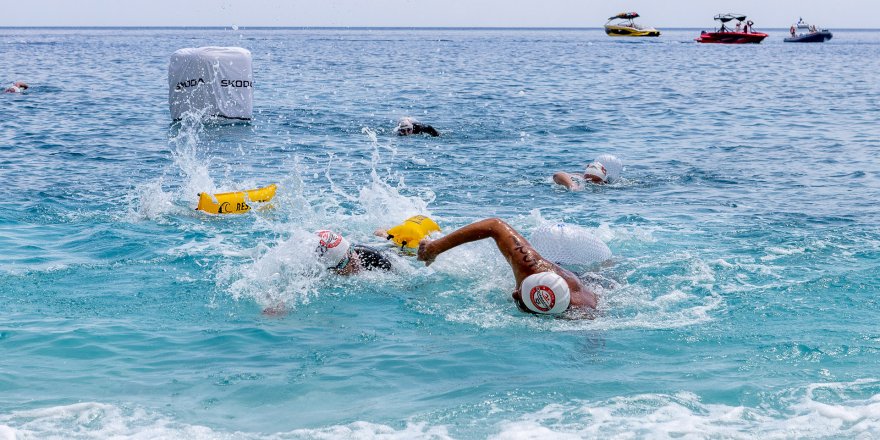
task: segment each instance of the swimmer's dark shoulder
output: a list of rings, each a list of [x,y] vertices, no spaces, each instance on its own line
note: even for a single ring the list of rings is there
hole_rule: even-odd
[[[418,123],[413,123],[413,134],[420,134],[425,133],[430,135],[434,137],[440,136],[440,133],[436,129],[429,125]]]
[[[389,271],[393,268],[391,262],[382,252],[375,248],[361,244],[354,244],[352,247],[352,251],[356,253],[360,262],[361,267],[366,270],[382,270]]]

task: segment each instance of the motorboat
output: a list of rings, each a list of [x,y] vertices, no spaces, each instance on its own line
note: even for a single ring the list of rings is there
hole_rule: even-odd
[[[607,35],[615,37],[621,36],[630,37],[656,37],[660,36],[660,31],[652,27],[645,27],[635,24],[633,20],[640,15],[635,12],[623,12],[609,18],[604,27]]]
[[[785,38],[784,42],[824,42],[832,39],[833,35],[828,29],[819,29],[814,25],[809,25],[801,17],[796,25],[792,25],[790,29],[791,37]],[[797,31],[803,31],[800,33]]]
[[[717,15],[713,18],[721,23],[720,28],[716,29],[712,32],[702,31],[700,37],[694,40],[701,43],[740,44],[758,44],[769,35],[768,34],[754,31],[752,21],[747,19],[745,15],[728,13]],[[726,24],[734,20],[738,21],[733,29],[728,28]]]

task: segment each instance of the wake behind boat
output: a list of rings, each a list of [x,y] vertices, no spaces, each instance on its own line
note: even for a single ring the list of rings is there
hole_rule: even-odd
[[[721,22],[721,27],[712,32],[702,31],[701,35],[695,41],[702,43],[737,44],[758,44],[769,34],[753,31],[753,21],[747,19],[745,15],[728,13],[716,15],[714,19]],[[733,30],[726,27],[727,23],[734,20],[738,20]]]
[[[791,26],[790,30],[791,36],[784,39],[785,42],[824,42],[832,39],[833,35],[829,30],[825,29],[820,30],[814,25],[810,25],[800,18],[797,24]],[[800,30],[805,32],[800,33],[796,32]]]
[[[660,31],[652,27],[645,27],[635,24],[633,19],[639,17],[639,14],[635,12],[623,12],[609,18],[604,27],[607,35],[616,37],[620,36],[633,37],[656,37],[660,36]]]

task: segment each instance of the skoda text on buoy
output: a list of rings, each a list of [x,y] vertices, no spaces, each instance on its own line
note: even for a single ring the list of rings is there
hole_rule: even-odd
[[[168,101],[172,120],[181,120],[186,113],[191,112],[206,118],[216,118],[234,120],[250,120],[253,116],[253,92],[254,86],[251,51],[238,47],[201,47],[199,48],[186,48],[175,51],[170,58],[168,68]]]

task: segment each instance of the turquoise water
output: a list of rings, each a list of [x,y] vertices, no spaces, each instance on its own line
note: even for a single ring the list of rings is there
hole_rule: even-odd
[[[880,32],[836,31],[833,41],[819,45],[782,44],[783,29],[758,46],[702,46],[691,41],[700,31],[675,29],[652,41],[619,41],[594,30],[364,30],[0,29],[0,81],[25,80],[33,86],[26,95],[3,95],[0,154],[0,438],[667,438],[874,438],[880,435],[880,213],[880,82]],[[371,232],[417,213],[428,213],[447,230],[495,215],[527,234],[545,221],[564,221],[591,229],[611,247],[613,262],[597,268],[601,314],[595,321],[546,319],[521,313],[509,299],[511,272],[491,243],[476,243],[448,252],[428,269],[404,255],[396,272],[341,279],[316,270],[305,238],[319,228],[337,228],[353,241],[377,244]],[[232,126],[169,125],[166,61],[174,49],[206,45],[239,45],[254,52],[255,117],[253,124]],[[194,211],[197,193],[260,186],[274,182],[281,187],[273,208],[235,217],[212,217]],[[599,153],[617,154],[626,165],[621,182],[572,194],[552,185],[550,175],[559,169],[578,170]],[[393,136],[395,120],[411,114],[443,131],[441,138]],[[281,303],[289,310],[284,316],[265,316],[262,309]]]

